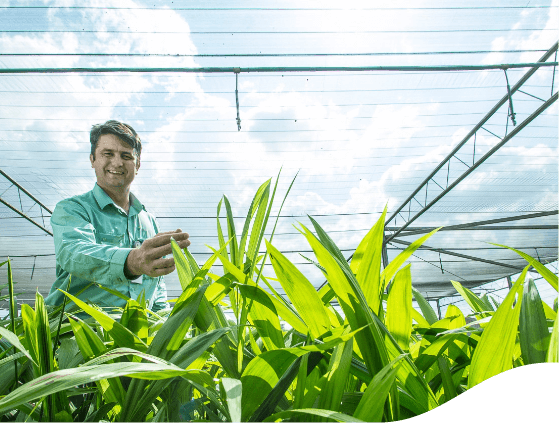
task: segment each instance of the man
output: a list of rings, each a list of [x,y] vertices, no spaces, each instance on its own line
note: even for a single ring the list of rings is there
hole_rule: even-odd
[[[189,235],[179,230],[160,233],[156,220],[130,191],[130,187],[140,167],[141,139],[131,126],[114,120],[110,120],[102,124],[93,126],[90,135],[91,149],[90,160],[97,179],[95,187],[89,192],[60,201],[56,206],[51,218],[55,244],[57,280],[53,284],[45,303],[52,305],[60,305],[65,297],[57,288],[67,291],[71,275],[70,292],[81,299],[104,307],[125,306],[125,300],[102,289],[93,283],[115,290],[127,297],[135,299],[144,294],[148,307],[154,312],[168,307],[166,289],[163,276],[175,271],[174,258],[162,258],[172,253],[170,239],[174,238],[182,249],[190,246]]]

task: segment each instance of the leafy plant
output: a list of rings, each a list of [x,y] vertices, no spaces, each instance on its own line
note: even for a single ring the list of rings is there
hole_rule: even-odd
[[[410,266],[404,263],[436,230],[412,243],[383,270],[381,264],[385,212],[358,246],[350,264],[317,220],[310,218],[313,230],[303,225],[296,227],[314,251],[313,261],[328,281],[318,292],[300,270],[272,244],[275,228],[265,237],[276,188],[269,179],[257,189],[239,237],[228,198],[224,196],[216,208],[219,246],[201,267],[192,255],[172,241],[173,253],[183,293],[174,303],[173,311],[150,312],[143,298],[127,299],[123,309],[104,310],[65,293],[77,308],[47,308],[38,293],[34,308],[24,304],[18,317],[15,309],[11,263],[7,261],[11,318],[3,321],[0,327],[0,412],[3,421],[282,421],[395,421],[425,413],[500,372],[526,364],[558,361],[558,314],[540,299],[536,286],[526,274],[531,265],[557,290],[557,277],[529,255],[516,251],[529,262],[501,304],[475,294],[455,281],[453,285],[473,311],[468,317],[453,305],[440,320],[425,298],[412,285]],[[212,266],[218,261],[223,265],[223,275],[212,274]],[[275,273],[264,275],[263,270],[268,257]],[[287,299],[277,293],[270,281],[281,284]],[[224,206],[226,224],[222,226],[220,211]],[[78,317],[77,311],[91,316],[85,320]],[[465,318],[475,316],[475,321],[468,324]],[[411,305],[414,297],[421,311]]]

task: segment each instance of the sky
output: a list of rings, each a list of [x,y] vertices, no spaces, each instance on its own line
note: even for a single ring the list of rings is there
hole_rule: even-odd
[[[142,165],[132,190],[168,231],[179,227],[191,234],[193,255],[202,263],[209,255],[206,245],[217,246],[216,207],[223,194],[231,201],[239,229],[258,185],[281,172],[275,213],[292,179],[298,175],[280,217],[274,244],[299,266],[317,287],[324,281],[320,271],[300,257],[311,249],[293,227],[297,221],[309,225],[308,214],[316,217],[348,257],[387,206],[390,215],[508,91],[529,69],[451,71],[250,72],[257,67],[403,66],[487,65],[536,62],[557,40],[558,1],[389,2],[285,1],[281,2],[163,1],[157,3],[96,1],[9,1],[0,6],[0,69],[73,68],[176,68],[241,67],[237,82],[234,73],[175,72],[47,73],[0,73],[0,168],[52,209],[61,199],[91,190],[95,181],[88,159],[90,126],[114,118],[131,124],[143,139]],[[411,225],[418,227],[452,225],[557,209],[557,104],[552,105]],[[45,294],[55,277],[52,239],[6,208],[0,208],[0,258],[12,255],[26,296],[38,289]],[[519,266],[523,263],[512,253],[487,244],[493,242],[513,246],[551,262],[557,259],[557,230],[440,231],[427,245]],[[426,251],[411,258],[413,281],[428,295],[450,294],[450,278],[474,286],[483,281],[501,278],[510,269]],[[428,203],[514,128],[505,104],[476,134],[410,205],[408,217]],[[512,98],[518,125],[558,89],[554,67],[541,67]],[[519,221],[507,225],[557,225],[557,215]],[[1,197],[14,204],[19,202],[18,192],[2,179],[0,186]],[[176,276],[169,276],[169,295],[177,297],[179,286]],[[237,127],[236,86],[239,92],[240,132]],[[401,226],[407,213],[402,212],[390,225]],[[394,244],[388,250],[391,260],[402,246]],[[31,201],[23,209],[36,212]]]

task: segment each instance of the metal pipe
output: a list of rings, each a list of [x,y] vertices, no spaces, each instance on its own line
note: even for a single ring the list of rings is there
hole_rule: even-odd
[[[485,259],[468,255],[457,253],[443,249],[436,248],[428,246],[424,244],[418,248],[424,250],[428,250],[448,255],[466,259],[504,267],[517,270],[517,271],[521,271],[524,269],[521,267],[515,266],[507,264]],[[400,240],[393,240],[389,242],[406,245],[410,245],[413,243],[409,242]]]
[[[458,225],[446,226],[440,229],[440,231],[455,230],[459,230],[484,225],[499,223],[514,221],[547,216],[559,214],[559,210],[552,210],[554,211],[540,212],[523,215],[520,215],[502,218],[467,223]],[[425,228],[419,228],[407,229],[413,232],[407,232],[404,236],[431,232],[435,227],[431,228],[427,227]],[[396,230],[399,228],[395,228],[392,230]]]
[[[52,211],[43,204],[24,188],[8,175],[2,170],[0,168],[0,174],[10,181],[22,191],[29,197],[38,204],[44,209],[52,215]]]
[[[17,208],[13,206],[6,201],[4,199],[0,198],[0,202],[2,203],[21,216],[41,229],[53,237],[53,233],[39,224],[34,221],[25,214],[17,209]]]
[[[508,92],[479,122],[447,156],[423,181],[390,217],[386,220],[385,224],[389,223],[421,189],[448,161],[450,166],[450,160],[467,141],[488,121],[509,98]],[[532,68],[511,88],[510,92],[511,96],[515,92],[535,73],[538,68]],[[539,60],[538,62],[545,62],[553,53],[557,51],[558,43],[556,42]]]
[[[515,68],[530,68],[534,71],[541,67],[557,66],[557,62],[537,62],[531,63],[496,64],[492,65],[454,65],[432,66],[365,66],[301,67],[249,67],[245,68],[233,67],[200,67],[194,68],[172,67],[155,67],[151,68],[141,67],[88,67],[66,68],[0,68],[0,74],[24,74],[47,73],[108,73],[121,72],[144,73],[160,73],[164,72],[177,73],[234,73],[238,70],[244,73],[270,73],[276,72],[280,73],[297,72],[338,72],[387,71],[406,72],[429,71],[464,71],[487,70],[499,70]]]

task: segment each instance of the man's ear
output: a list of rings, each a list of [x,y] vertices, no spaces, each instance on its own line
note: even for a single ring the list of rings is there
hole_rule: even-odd
[[[93,154],[89,154],[91,155],[89,156],[92,167],[93,167],[93,164],[95,160]]]
[[[136,169],[135,173],[137,174],[141,164],[140,157],[139,158],[138,156],[136,165]]]

